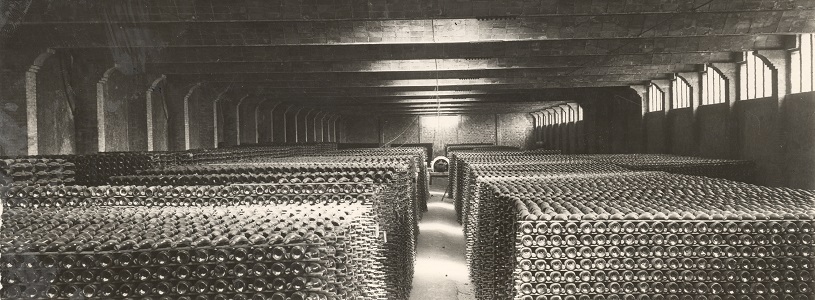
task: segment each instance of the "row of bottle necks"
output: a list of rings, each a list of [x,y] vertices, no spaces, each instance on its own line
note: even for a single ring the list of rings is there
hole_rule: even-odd
[[[184,198],[188,197],[205,198],[266,195],[289,195],[293,196],[301,194],[348,194],[373,193],[379,184],[359,182],[361,183],[335,183],[269,184],[254,184],[219,186],[89,186],[60,186],[56,187],[48,186],[0,186],[0,197],[28,199],[37,198],[73,197],[127,197]]]

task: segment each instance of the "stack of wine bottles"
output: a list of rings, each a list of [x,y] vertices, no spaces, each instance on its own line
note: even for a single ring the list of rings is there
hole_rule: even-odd
[[[233,162],[238,162],[242,161],[249,162],[253,161],[257,159],[263,160],[271,158],[294,156],[312,155],[328,151],[336,150],[337,143],[298,143],[296,144],[264,144],[224,148],[191,150],[186,152],[181,156],[180,163],[185,165],[194,164]]]
[[[490,163],[464,163],[464,177],[459,180],[461,184],[458,198],[454,199],[456,206],[461,208],[457,212],[460,223],[464,225],[465,234],[474,225],[467,221],[472,214],[478,214],[478,202],[477,198],[480,194],[480,190],[483,186],[483,180],[489,179],[494,180],[524,178],[532,179],[537,178],[574,176],[583,176],[589,174],[626,173],[630,171],[612,164],[601,164],[570,156],[548,156],[537,161],[513,162],[497,165]]]
[[[138,175],[111,177],[109,184],[120,185],[209,185],[264,183],[309,183],[362,182],[391,185],[408,191],[403,200],[411,204],[411,222],[418,228],[418,221],[422,207],[418,196],[415,177],[416,172],[411,159],[385,156],[379,157],[342,157],[332,156],[324,157],[312,156],[268,159],[264,162],[247,163],[201,165],[197,166],[179,166],[141,171]]]
[[[63,159],[53,158],[7,158],[5,159],[0,159],[0,185],[21,184],[56,185],[69,184],[73,184],[75,180],[75,165]]]
[[[415,235],[404,212],[411,208],[409,203],[395,201],[407,198],[408,190],[396,186],[350,183],[315,183],[214,186],[15,186],[2,188],[4,225],[0,237],[0,260],[4,266],[2,298],[71,298],[116,299],[131,298],[222,299],[406,299],[410,289]]]
[[[447,145],[445,148],[445,155],[449,157],[452,152],[464,152],[487,151],[516,151],[521,150],[517,147],[496,145],[484,143],[478,144],[457,144]]]
[[[450,169],[448,175],[448,188],[447,192],[454,201],[458,221],[461,222],[461,213],[462,209],[461,196],[462,191],[466,183],[465,178],[467,177],[466,170],[466,163],[498,164],[502,164],[510,162],[524,162],[531,163],[537,161],[553,161],[550,156],[560,154],[559,150],[510,151],[500,150],[495,151],[457,152],[453,152],[450,163]],[[553,159],[557,161],[563,157]],[[573,160],[573,158],[568,159]]]
[[[812,292],[813,217],[815,193],[811,191],[762,187],[725,180],[660,172],[630,172],[626,173],[602,173],[529,178],[487,178],[479,196],[480,210],[469,218],[475,220],[476,228],[467,232],[467,239],[473,241],[471,272],[479,299],[542,299],[586,297],[592,299],[677,299],[690,297],[694,299],[810,299]]]
[[[20,157],[13,159],[24,161],[38,160],[39,161],[52,161],[62,162],[69,165],[71,173],[65,178],[70,178],[74,181],[64,182],[66,184],[79,184],[83,185],[90,184],[96,185],[101,184],[110,176],[132,174],[138,170],[168,166],[177,165],[180,152],[107,152],[103,153],[84,155],[44,155]],[[43,184],[42,182],[38,183],[25,181],[17,183]]]
[[[569,156],[557,156],[547,153],[541,154],[521,152],[511,155],[507,155],[503,153],[494,154],[491,152],[488,154],[479,155],[474,153],[458,153],[456,156],[457,163],[455,169],[455,174],[449,174],[447,178],[450,178],[452,188],[451,196],[455,199],[459,199],[462,191],[464,178],[466,178],[467,164],[472,163],[497,165],[501,165],[509,163],[525,163],[532,164],[540,162],[549,163],[554,162],[581,162],[599,164],[585,159],[580,161],[576,161],[577,158]]]
[[[308,143],[306,144],[290,144],[256,145],[249,147],[242,147],[163,152],[109,152],[86,155],[52,155],[9,158],[5,159],[24,163],[29,162],[33,164],[40,162],[50,163],[57,162],[61,164],[72,164],[66,174],[62,174],[57,170],[49,169],[45,171],[53,174],[42,173],[43,170],[19,170],[11,171],[4,167],[0,166],[0,182],[9,182],[45,184],[49,181],[53,184],[60,184],[60,176],[69,179],[67,184],[96,185],[103,185],[107,183],[110,177],[132,175],[144,170],[165,168],[171,166],[246,161],[261,157],[266,159],[270,158],[319,153],[336,149],[336,143]]]
[[[257,157],[284,157],[294,155],[292,148],[284,147],[241,147],[239,148],[201,149],[188,152],[181,156],[180,163],[184,165],[202,164],[224,162],[240,161]]]
[[[217,165],[193,165],[141,171],[138,175],[116,176],[110,178],[109,184],[116,185],[213,185],[263,183],[290,183],[355,182],[392,183],[397,173],[397,169],[393,167],[388,168],[359,165],[355,166],[342,165],[336,166],[321,164],[279,164],[269,165],[255,164],[251,165],[237,164],[219,164]]]
[[[414,191],[420,210],[427,211],[427,201],[429,198],[429,172],[426,163],[428,155],[426,148],[420,147],[397,147],[395,148],[369,148],[351,149],[323,152],[315,156],[308,157],[308,159],[315,159],[333,161],[340,159],[347,162],[372,161],[392,161],[395,159],[404,161],[408,161],[413,174],[415,191]]]
[[[479,214],[481,190],[484,186],[484,180],[518,179],[519,178],[532,179],[552,177],[581,176],[588,174],[620,173],[629,172],[625,169],[611,164],[599,164],[595,162],[570,156],[551,155],[542,157],[535,161],[509,162],[499,165],[494,165],[490,163],[464,163],[464,178],[458,181],[462,183],[459,198],[454,199],[459,209],[457,213],[460,223],[464,225],[466,240],[466,260],[472,264],[472,247],[476,241],[467,233],[477,231],[479,219],[473,217]]]
[[[138,175],[111,177],[111,185],[165,185],[172,184],[183,189],[175,194],[189,194],[214,193],[210,191],[186,191],[182,186],[197,185],[273,184],[295,184],[312,190],[311,184],[364,183],[379,187],[384,190],[382,200],[401,218],[382,222],[388,225],[396,225],[390,232],[399,239],[393,237],[392,241],[403,241],[407,244],[396,246],[411,251],[404,256],[409,258],[409,262],[400,269],[410,271],[415,253],[415,240],[418,233],[418,221],[420,217],[420,209],[415,193],[414,171],[406,159],[380,157],[373,161],[373,157],[364,158],[356,162],[345,163],[341,157],[301,157],[282,160],[276,159],[277,163],[229,164],[216,164],[200,166],[180,166],[143,171]],[[408,286],[410,281],[403,283]],[[399,275],[400,280],[405,278]]]
[[[273,299],[310,299],[314,297],[326,299],[334,295],[353,298],[366,278],[356,278],[351,270],[360,271],[349,257],[359,253],[348,252],[340,246],[344,238],[374,241],[377,237],[369,237],[376,228],[365,223],[350,206],[343,206],[325,215],[316,211],[303,213],[269,207],[242,208],[192,208],[100,207],[73,209],[9,210],[9,214],[22,220],[8,225],[20,230],[16,238],[21,240],[32,234],[45,241],[49,235],[67,235],[69,242],[58,248],[15,245],[1,258],[8,272],[3,276],[4,298],[93,298],[98,299],[164,297],[217,296],[212,299],[247,299],[252,295],[263,295]],[[36,224],[44,224],[56,217],[61,219],[48,231],[26,230]]]
[[[459,185],[458,179],[462,176],[462,171],[458,164],[466,160],[477,159],[481,162],[487,162],[492,161],[497,163],[502,162],[504,158],[512,156],[517,156],[522,159],[534,160],[536,156],[561,154],[560,150],[547,150],[541,149],[530,151],[524,151],[507,149],[503,146],[485,146],[475,150],[466,150],[452,151],[448,153],[450,162],[448,174],[448,181],[447,194],[456,199]]]
[[[632,170],[649,171],[662,171],[679,174],[711,177],[749,183],[753,182],[754,170],[754,163],[749,161],[739,160],[717,159],[683,156],[664,154],[606,154],[602,155],[588,155],[585,157],[603,162],[613,163]]]
[[[78,184],[87,185],[97,185],[102,184],[111,176],[116,176],[134,174],[139,170],[169,166],[178,164],[178,155],[174,152],[109,152],[90,155],[66,156],[66,159],[74,162],[77,167],[77,176],[76,180]]]

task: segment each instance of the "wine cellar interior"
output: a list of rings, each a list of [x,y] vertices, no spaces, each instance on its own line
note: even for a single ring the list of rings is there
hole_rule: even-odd
[[[0,299],[384,300],[815,300],[815,0],[478,0],[299,0],[4,0],[0,8]]]

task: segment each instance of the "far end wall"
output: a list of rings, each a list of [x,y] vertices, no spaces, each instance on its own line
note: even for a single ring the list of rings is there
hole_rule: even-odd
[[[498,145],[514,146],[524,149],[531,148],[532,143],[533,119],[528,113],[515,113],[511,114],[470,114],[449,116],[458,120],[457,124],[446,126],[437,122],[434,116],[411,116],[401,115],[358,118],[354,117],[347,117],[343,119],[346,135],[340,139],[340,143],[372,143],[396,145],[410,143],[433,143],[434,156],[444,155],[444,147],[449,144],[472,143],[492,143]]]

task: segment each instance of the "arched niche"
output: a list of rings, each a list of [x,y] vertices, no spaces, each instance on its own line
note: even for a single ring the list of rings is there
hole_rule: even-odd
[[[148,151],[165,151],[169,150],[168,122],[169,118],[167,102],[166,76],[163,75],[154,80],[148,89],[145,96],[146,100],[147,138],[147,143]],[[185,116],[187,115],[185,110]]]
[[[48,49],[37,57],[26,73],[25,83],[26,87],[26,100],[27,154],[32,155],[44,155],[71,154],[75,153],[76,141],[74,114],[75,103],[74,98],[74,93],[69,81],[70,74],[60,62],[60,57],[54,49]]]
[[[148,142],[147,137],[147,108],[144,91],[147,87],[143,76],[138,74],[125,74],[115,65],[106,71],[97,83],[97,117],[99,152],[134,151],[146,151]]]

